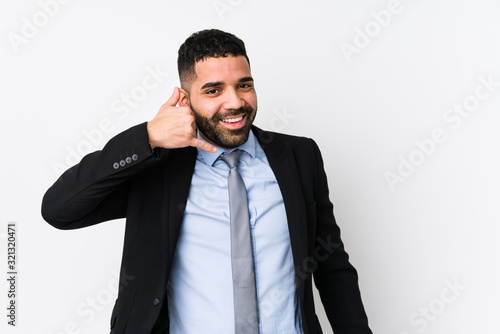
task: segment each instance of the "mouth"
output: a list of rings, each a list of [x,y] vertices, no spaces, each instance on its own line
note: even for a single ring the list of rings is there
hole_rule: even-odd
[[[231,116],[220,120],[220,121],[226,128],[233,129],[238,129],[244,126],[246,119],[247,115],[245,114],[240,114],[242,115]]]

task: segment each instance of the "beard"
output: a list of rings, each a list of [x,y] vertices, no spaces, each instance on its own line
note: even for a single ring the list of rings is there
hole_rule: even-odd
[[[217,112],[210,118],[202,115],[197,112],[192,105],[190,107],[195,117],[196,125],[198,129],[208,141],[217,146],[225,149],[229,149],[237,147],[245,143],[248,139],[251,126],[256,115],[256,109],[254,109],[250,106],[244,106],[238,109],[229,110],[228,112],[224,113]],[[234,115],[244,115],[245,122],[244,126],[238,129],[228,129],[221,124],[221,120]]]

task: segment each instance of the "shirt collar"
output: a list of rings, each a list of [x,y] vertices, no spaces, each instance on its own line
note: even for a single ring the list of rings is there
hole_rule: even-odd
[[[249,131],[249,136],[246,142],[238,147],[226,150],[216,146],[217,150],[215,153],[210,152],[197,148],[197,154],[207,165],[212,166],[222,153],[227,153],[233,151],[237,149],[243,150],[243,151],[248,153],[252,158],[255,157],[256,151],[256,138],[253,133],[253,131]],[[205,141],[200,135],[199,131],[197,131],[197,138]]]

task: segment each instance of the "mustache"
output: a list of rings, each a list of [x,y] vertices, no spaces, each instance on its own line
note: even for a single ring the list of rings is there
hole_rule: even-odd
[[[215,121],[219,121],[230,116],[233,116],[243,114],[250,115],[253,111],[253,110],[251,106],[243,106],[242,108],[236,109],[229,110],[229,111],[222,114],[223,113],[217,113],[211,118]]]

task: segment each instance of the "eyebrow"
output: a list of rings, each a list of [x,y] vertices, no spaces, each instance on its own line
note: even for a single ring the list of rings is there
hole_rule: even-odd
[[[249,81],[253,82],[255,80],[250,76],[246,76],[248,77],[244,77],[238,80],[238,83],[247,82],[251,82]]]
[[[216,87],[224,85],[224,82],[220,81],[215,81],[217,82],[208,82],[203,85],[200,89],[202,90],[207,88]],[[247,77],[240,78],[238,81],[238,83],[247,82],[253,82],[254,80],[251,76],[247,76]]]

